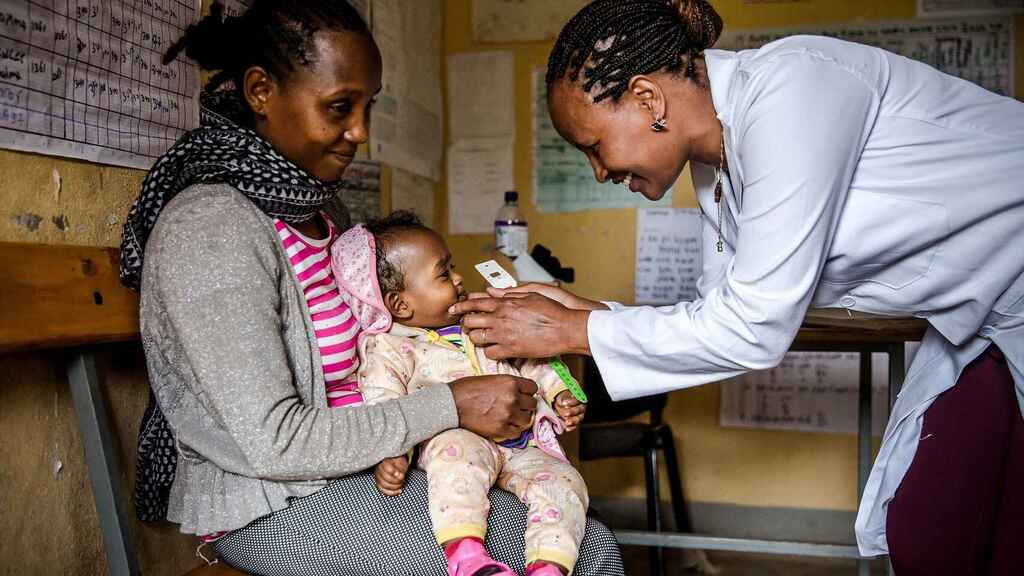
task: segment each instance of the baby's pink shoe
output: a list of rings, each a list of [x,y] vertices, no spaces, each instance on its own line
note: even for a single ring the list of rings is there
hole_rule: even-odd
[[[448,559],[448,576],[518,576],[508,566],[492,559],[481,542],[474,538],[465,538],[449,544],[445,548],[445,554]]]

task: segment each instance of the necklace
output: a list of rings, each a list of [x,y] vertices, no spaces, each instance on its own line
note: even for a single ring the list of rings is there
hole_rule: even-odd
[[[722,200],[722,177],[724,169],[724,128],[723,128],[720,146],[720,160],[719,165],[716,169],[716,181],[714,191],[714,201],[718,207],[718,236],[716,246],[717,252],[722,253],[724,248],[723,233],[723,215],[724,203]]]

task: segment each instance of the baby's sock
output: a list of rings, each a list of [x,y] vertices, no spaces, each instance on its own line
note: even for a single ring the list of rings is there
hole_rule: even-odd
[[[459,558],[469,556],[489,556],[480,539],[472,537],[466,537],[451,541],[444,546],[444,551],[446,558],[450,561],[454,558]]]
[[[524,576],[563,576],[563,572],[561,568],[554,564],[542,561],[537,561],[528,565]]]

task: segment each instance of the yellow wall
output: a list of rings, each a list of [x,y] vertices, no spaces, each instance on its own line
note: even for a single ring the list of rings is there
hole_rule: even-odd
[[[727,429],[718,426],[719,386],[710,385],[672,394],[666,416],[676,434],[681,453],[687,496],[691,500],[745,505],[852,510],[856,505],[856,441],[853,436],[790,432]],[[545,65],[552,42],[526,43],[477,43],[472,38],[471,0],[445,0],[444,45],[445,54],[492,50],[510,50],[515,53],[516,103],[515,185],[530,227],[531,243],[543,243],[567,266],[575,267],[577,281],[569,288],[587,297],[632,302],[635,237],[635,210],[600,210],[566,214],[538,213],[533,206],[532,163],[531,71]],[[725,21],[725,30],[913,18],[916,0],[805,0],[797,2],[749,4],[743,0],[712,0]],[[593,495],[635,497],[642,496],[643,478],[639,461],[585,463],[582,468]],[[464,271],[491,253],[493,238],[482,235],[447,236],[458,267]],[[1017,94],[1024,94],[1024,18],[1017,18]],[[689,178],[685,173],[674,193],[674,206],[696,206]],[[445,182],[438,188],[438,222],[446,222]],[[475,274],[466,274],[472,289],[483,286]]]
[[[69,355],[63,351],[0,355],[0,536],[0,564],[19,574],[105,574],[106,562],[77,423],[64,370]],[[122,222],[143,178],[143,171],[97,165],[54,157],[0,150],[0,172],[4,186],[0,190],[0,240],[29,243],[113,246],[119,244]],[[122,486],[128,496],[133,477],[135,436],[147,397],[147,384],[141,348],[137,343],[100,347],[97,361],[106,377],[105,386],[115,445],[119,447],[122,466]],[[133,529],[141,567],[145,574],[178,575],[199,564],[194,555],[194,540],[178,533],[177,526],[166,523],[157,526],[134,523]],[[61,182],[60,191],[54,184],[55,171]]]
[[[0,528],[0,564],[13,574],[106,574],[106,559],[80,437],[64,367],[70,355],[65,350],[0,356]],[[127,209],[137,194],[146,172],[50,156],[0,150],[0,241],[29,243],[117,246]],[[122,491],[130,498],[134,475],[134,453],[138,424],[146,405],[148,383],[140,344],[132,343],[97,348],[97,363],[103,374],[114,443],[120,449]],[[202,563],[195,556],[195,539],[178,533],[177,525],[166,523],[155,525],[133,521],[133,534],[142,573],[158,575],[180,575]]]

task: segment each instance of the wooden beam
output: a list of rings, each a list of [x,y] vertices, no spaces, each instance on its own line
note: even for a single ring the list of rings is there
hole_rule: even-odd
[[[118,250],[111,248],[48,245],[0,242],[0,352],[60,347],[130,340],[139,338],[138,295],[124,287],[118,279]]]

